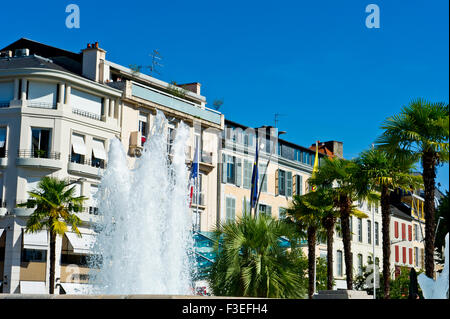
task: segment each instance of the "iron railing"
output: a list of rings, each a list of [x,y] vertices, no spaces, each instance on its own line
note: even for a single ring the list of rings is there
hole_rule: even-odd
[[[72,113],[75,114],[85,117],[101,121],[102,118],[101,115],[100,115],[86,111],[75,108],[72,108]]]
[[[93,159],[95,160],[90,159],[76,158],[78,157],[69,156],[69,162],[78,164],[83,165],[104,169],[106,169],[107,165],[105,161],[101,159]]]
[[[21,158],[40,158],[49,159],[60,160],[61,158],[61,153],[59,152],[50,152],[47,150],[33,149],[35,150],[18,150],[18,157]]]
[[[27,104],[28,107],[37,108],[52,109],[56,109],[57,107],[57,105],[53,103],[41,102],[36,102],[28,101]]]

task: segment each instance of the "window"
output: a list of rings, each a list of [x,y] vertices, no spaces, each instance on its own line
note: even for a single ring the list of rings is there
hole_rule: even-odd
[[[408,253],[409,251],[409,264],[412,265],[413,263],[413,252],[412,248],[409,248]]]
[[[402,247],[402,258],[403,256],[402,260],[405,265],[407,261],[407,256],[405,255],[407,255],[406,251],[406,247]]]
[[[253,163],[247,160],[244,160],[244,165],[243,170],[244,168],[243,179],[243,187],[247,189],[250,189],[251,187],[251,182],[253,170]]]
[[[414,239],[415,241],[419,241],[419,229],[417,224],[415,224],[414,227]]]
[[[395,262],[397,262],[398,264],[399,260],[399,248],[396,244],[395,249]]]
[[[233,221],[235,218],[235,204],[236,200],[233,198],[227,197],[226,200],[226,221]]]
[[[395,238],[398,238],[398,223],[396,220],[394,223],[394,234]]]
[[[235,157],[231,156],[227,156],[227,183],[231,183],[234,184],[235,182]]]
[[[377,256],[375,259],[375,265],[379,267],[379,259]]]
[[[379,245],[379,223],[377,222],[375,222],[375,244],[378,245]]]
[[[402,240],[406,240],[406,226],[403,222],[402,225]]]
[[[280,207],[279,208],[279,219],[281,220],[286,218],[287,217],[286,214],[286,208]]]
[[[349,218],[349,225],[350,239],[352,242],[353,238],[353,218],[351,215]]]
[[[148,135],[148,122],[147,124],[148,118],[148,114],[146,113],[141,112],[139,113],[138,124],[138,131],[140,132],[141,136],[141,146],[143,146],[146,141],[146,139]]]
[[[294,155],[294,160],[300,162],[301,160],[301,151],[296,149],[295,148]]]
[[[412,241],[412,226],[410,225],[408,225],[408,240],[411,241]]]
[[[362,254],[358,254],[357,256],[358,268],[358,274],[361,276],[363,273],[363,258]]]
[[[309,164],[309,158],[310,154],[306,152],[304,152],[303,155],[303,163],[307,164],[308,162]]]
[[[414,264],[417,268],[419,265],[419,249],[418,247],[414,247]]]
[[[281,195],[291,197],[292,195],[292,188],[293,184],[292,177],[292,172],[281,170],[279,168],[278,173],[278,194]]]
[[[243,204],[242,215],[245,216],[250,216],[251,214],[251,209],[250,200],[247,200],[245,197],[243,200]]]
[[[266,171],[267,164],[260,163],[262,164],[259,164],[259,176],[260,182],[259,180],[261,192],[267,192],[267,181],[268,177],[264,175],[268,175],[263,173],[267,172]]]
[[[343,260],[342,251],[338,250],[337,253],[337,275],[339,276],[343,276]]]
[[[6,156],[6,145],[7,147],[6,138],[6,128],[4,128],[0,127],[0,158],[5,158]]]
[[[22,252],[21,261],[24,262],[46,262],[47,258],[47,251],[45,250],[27,249],[23,249]]]
[[[168,124],[167,141],[167,150],[168,154],[172,154],[173,145],[175,138],[175,125],[173,124]],[[200,135],[196,134],[196,143],[198,143],[199,138],[197,136],[199,136]],[[199,152],[201,152],[201,143],[199,146]],[[200,158],[199,159],[200,161]]]
[[[50,129],[43,129],[33,128],[32,131],[32,151],[33,157],[44,158],[48,158],[50,154]]]
[[[367,228],[368,234],[367,238],[368,244],[371,244],[372,238],[372,232],[371,225],[371,221],[367,221]]]
[[[263,204],[258,204],[258,214],[263,214],[270,217],[271,215],[271,206]]]
[[[360,218],[358,218],[358,241],[361,242],[363,241],[362,226],[362,219]]]
[[[294,193],[296,195],[302,195],[303,193],[303,177],[300,175],[295,175],[294,178],[295,182]]]
[[[379,208],[377,204],[375,204],[375,213],[379,213]]]
[[[92,155],[91,166],[101,168],[105,168],[105,162],[107,158],[105,148],[104,141],[96,139],[93,139],[92,150]]]
[[[71,162],[80,164],[84,164],[86,152],[86,149],[84,136],[76,134],[72,134],[72,139],[71,158]]]
[[[338,238],[342,238],[343,237],[342,234],[342,226],[341,219],[339,218],[337,218],[336,225],[336,234]]]

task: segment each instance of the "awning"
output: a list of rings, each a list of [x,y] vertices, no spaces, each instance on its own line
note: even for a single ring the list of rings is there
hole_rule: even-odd
[[[45,285],[45,282],[33,281],[20,281],[20,293],[23,294],[48,294],[48,291]]]
[[[26,249],[46,250],[48,247],[48,234],[46,230],[42,230],[35,233],[29,233],[23,232],[23,248]]]
[[[72,144],[73,152],[80,155],[86,155],[87,152],[83,137],[78,135],[72,135]]]
[[[91,294],[92,292],[93,285],[89,284],[69,283],[62,283],[59,285],[61,285],[67,295],[84,295]]]
[[[105,149],[103,141],[93,140],[93,144],[92,145],[93,151],[95,158],[106,160],[107,158]]]
[[[3,148],[5,146],[6,140],[6,130],[0,130],[0,148]]]
[[[90,234],[82,234],[81,233],[82,237],[80,237],[75,233],[71,232],[67,232],[65,233],[73,252],[79,254],[89,254],[91,253],[91,249],[93,245],[95,242],[95,236]]]

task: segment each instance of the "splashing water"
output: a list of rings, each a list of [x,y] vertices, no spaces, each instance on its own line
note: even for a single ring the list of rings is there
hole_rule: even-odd
[[[90,262],[100,270],[91,270],[90,280],[93,285],[93,292],[101,294],[192,294],[191,283],[193,265],[191,257],[193,242],[191,230],[192,222],[188,198],[188,172],[185,162],[185,149],[189,136],[189,127],[181,122],[176,131],[175,139],[169,152],[167,141],[167,120],[161,112],[157,112],[150,136],[144,146],[142,155],[136,162],[134,169],[130,171],[127,167],[127,157],[120,141],[116,139],[112,141],[109,153],[109,162],[98,191],[98,208],[103,220],[99,226],[97,239],[93,247],[94,257]]]

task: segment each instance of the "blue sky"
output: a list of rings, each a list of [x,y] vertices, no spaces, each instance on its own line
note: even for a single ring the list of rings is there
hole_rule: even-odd
[[[284,138],[301,145],[309,146],[316,140],[338,140],[344,142],[344,156],[351,159],[368,147],[381,132],[380,125],[384,119],[399,112],[400,108],[414,98],[422,97],[432,101],[449,101],[449,38],[448,1],[403,0],[291,1],[199,1],[86,1],[82,0],[60,1],[27,1],[2,3],[0,15],[4,27],[0,31],[0,46],[5,46],[21,37],[25,37],[78,53],[89,42],[98,41],[107,52],[107,59],[123,65],[149,65],[152,49],[158,49],[163,57],[160,79],[168,81],[202,83],[202,92],[212,104],[213,99],[224,99],[221,110],[228,119],[250,126],[274,125],[274,113],[280,113],[278,129],[288,131]],[[67,14],[64,9],[70,2],[80,6],[80,29],[68,29],[65,25]],[[380,29],[369,29],[365,27],[366,6],[373,3],[380,7]],[[449,189],[449,169],[447,165],[438,169],[438,180],[442,185],[441,189]]]

